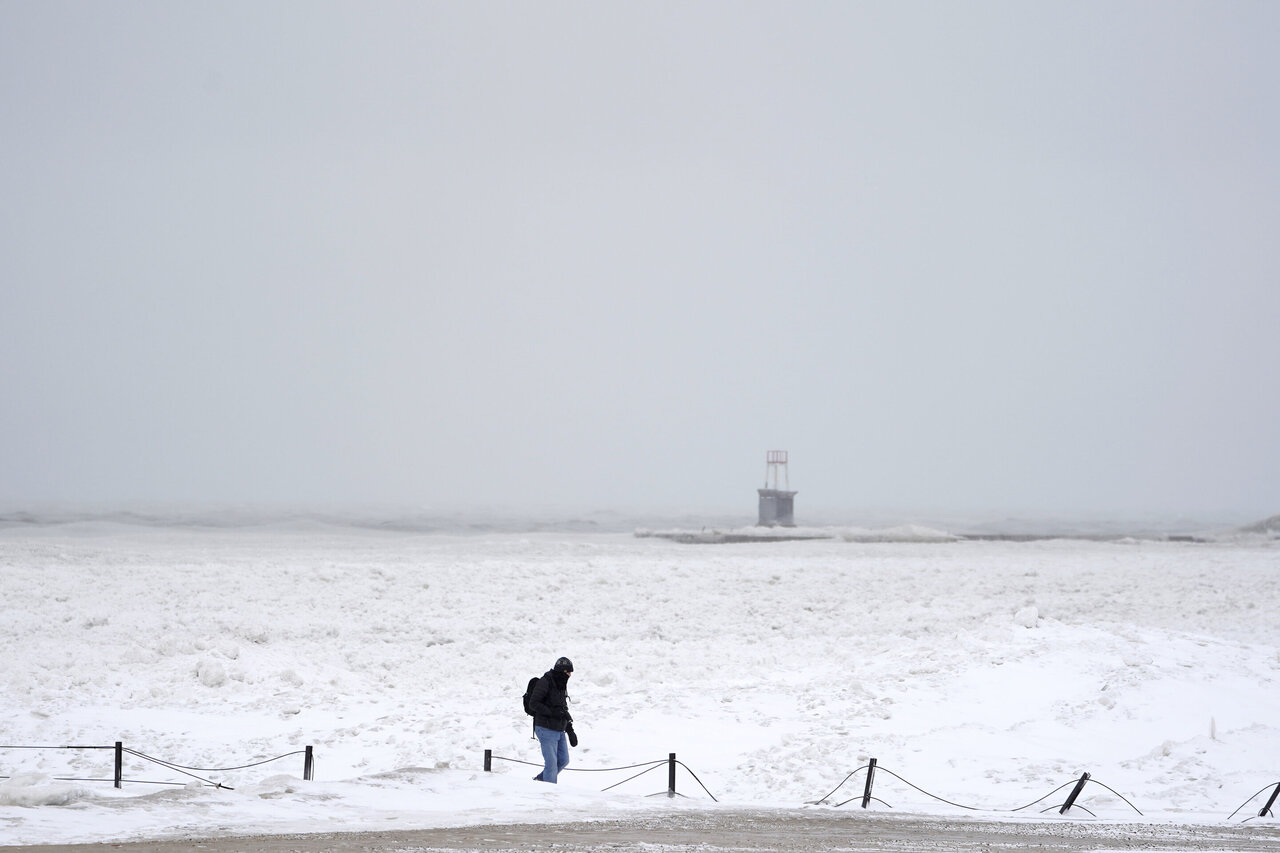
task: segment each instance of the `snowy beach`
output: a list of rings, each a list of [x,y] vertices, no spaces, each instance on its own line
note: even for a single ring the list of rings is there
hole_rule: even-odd
[[[191,771],[220,789],[128,753],[123,787],[57,778],[112,778],[110,751],[0,750],[0,821],[0,845],[612,818],[667,809],[808,808],[873,757],[879,764],[872,810],[989,818],[1216,823],[1277,778],[1280,761],[1280,545],[1268,532],[1214,541],[863,542],[834,539],[700,546],[618,532],[419,533],[313,523],[231,527],[149,526],[87,521],[52,525],[13,524],[0,531],[0,584],[5,655],[0,714],[4,746],[114,744],[193,769],[239,766],[314,746],[315,780],[303,782],[301,756],[228,772]],[[637,772],[567,773],[555,788],[530,781],[535,769],[501,759],[483,773],[483,753],[535,762],[538,753],[519,703],[524,684],[563,653],[575,659],[572,707],[581,741],[570,766],[585,771],[680,757],[680,799],[646,796],[667,789],[665,766],[602,793]],[[1087,785],[1078,809],[1057,819],[1065,791],[1017,812],[1085,771],[1103,785]],[[862,794],[859,774],[831,802]],[[1258,813],[1257,799],[1234,822]]]

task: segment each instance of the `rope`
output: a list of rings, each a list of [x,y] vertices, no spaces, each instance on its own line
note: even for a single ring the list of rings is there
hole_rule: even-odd
[[[976,807],[959,804],[945,799],[922,789],[908,781],[892,771],[882,767],[877,768],[883,770],[916,790],[939,801],[964,809],[976,811],[981,811]]]
[[[877,770],[881,770],[898,779],[919,792],[938,801],[964,809],[976,811],[981,811],[982,809],[953,802],[920,788],[882,765],[877,765]],[[829,794],[814,804],[820,803],[826,800],[848,781],[855,774],[871,766],[867,765],[852,772]],[[857,796],[832,806],[838,808],[862,797]],[[891,808],[887,803],[874,797],[870,798]]]
[[[1076,783],[1077,780],[1072,780],[1062,785],[1038,799],[1026,805],[1010,810],[1013,812],[1017,812],[1035,805],[1056,793]]]
[[[114,746],[65,745],[53,746],[30,746],[8,745],[0,745],[0,750],[19,750],[23,749],[44,750],[60,750],[64,749],[75,750],[114,750]]]
[[[837,785],[829,794],[812,803],[814,805],[821,804],[831,797],[837,791],[851,778],[856,774],[868,768],[871,765],[865,765],[849,773],[842,782]]]
[[[1269,788],[1280,784],[1280,782],[1273,782],[1265,786],[1249,798],[1232,812],[1226,820],[1231,820],[1237,813],[1252,801]]]
[[[692,770],[679,759],[675,763],[684,768],[698,783],[714,802],[719,802],[711,793]]]
[[[1125,802],[1141,816],[1144,814],[1126,798],[1105,784],[1090,777],[1086,782],[1092,782],[1102,786]]]
[[[634,769],[642,767],[646,769],[601,790],[605,792],[642,776],[661,766],[668,764],[671,759],[661,759],[648,762],[618,767],[602,768],[588,768],[566,767],[560,772],[615,772]],[[718,801],[696,774],[684,762],[677,760],[675,763],[687,771],[714,802]],[[503,756],[491,755],[489,758],[541,768],[541,764]]]
[[[837,808],[841,807],[857,799],[861,799],[863,797],[860,795],[841,802],[832,807]],[[876,797],[872,796],[868,799],[880,803],[888,808],[892,809],[893,807],[886,802]]]
[[[644,775],[660,766],[663,762],[658,762],[649,767],[645,770],[619,782],[602,789],[602,793],[619,786],[640,776]]]
[[[49,777],[55,781],[80,782],[114,782],[114,779],[83,778],[69,777]],[[8,776],[0,776],[0,779],[11,779],[14,777]]]
[[[225,772],[246,769],[259,766],[286,758],[305,753],[305,750],[298,750],[275,757],[252,763],[231,767],[219,767],[211,768],[189,767],[155,758],[125,747],[123,751],[168,767],[172,769],[205,772]]]
[[[168,768],[182,774],[198,780],[213,787],[232,789],[219,783],[198,776],[163,760],[154,758],[132,750],[123,750],[138,757]]]
[[[201,777],[190,771],[207,772],[227,772],[252,768],[297,755],[304,754],[306,750],[296,750],[276,757],[237,766],[208,768],[190,767],[154,757],[126,747],[120,747],[122,752],[153,763],[187,776],[215,788],[234,790],[230,786]],[[74,745],[46,746],[41,745],[0,745],[0,750],[8,749],[19,750],[115,750],[116,746]],[[115,779],[103,779],[54,777],[56,781],[100,782],[115,782]],[[134,784],[186,785],[190,783],[176,782],[156,782],[121,778],[121,782],[128,781]],[[12,777],[2,776],[7,779]]]
[[[65,777],[50,777],[53,781],[76,782],[114,783],[115,779],[103,778]],[[189,783],[171,781],[158,781],[127,778],[122,777],[121,782],[127,782],[131,784],[141,784],[185,786]],[[218,787],[227,790],[235,790],[227,786],[214,784],[213,787]],[[0,776],[0,779],[9,779],[14,778],[9,776]]]
[[[492,756],[493,759],[508,761],[514,763],[523,764],[529,766],[542,766],[542,765],[531,762],[518,759],[502,757],[500,756]],[[566,773],[568,769],[577,769],[575,768],[566,768]]]
[[[1072,804],[1072,808],[1078,808],[1086,812],[1092,817],[1097,817],[1094,813],[1087,808],[1077,802]],[[1061,808],[1058,806],[1051,806],[1045,809],[1042,809],[1040,813],[1042,814],[1055,808]]]
[[[661,760],[619,767],[609,768],[588,768],[566,767],[560,772],[613,772],[632,769],[639,767],[647,767],[651,765],[658,765],[667,763],[668,759],[661,759]],[[491,758],[497,760],[501,760],[537,767],[544,766],[540,763],[530,762],[518,759],[505,757],[492,754]]]
[[[961,804],[944,798],[919,787],[883,765],[877,765],[877,769],[885,772],[924,795],[952,806],[973,811],[1007,812],[1011,813],[1021,811],[1037,804],[1052,796],[1059,791],[1076,784],[1078,780],[1069,781],[1032,802],[1014,809],[989,809]],[[871,765],[866,765],[848,774],[842,782],[826,796],[812,804],[817,805],[827,800],[856,774],[866,769]],[[1126,798],[1105,784],[1091,778],[1086,780],[1100,785],[1121,799],[1140,815],[1144,814]],[[835,809],[862,797],[854,797],[833,805]],[[1080,808],[1094,816],[1086,807],[1073,803],[1073,807]],[[887,803],[872,797],[870,798],[887,806]],[[1258,794],[1267,789],[1264,787]],[[1257,794],[1249,800],[1256,798]]]
[[[667,763],[667,758],[662,760],[616,768],[578,768],[570,767],[566,768],[567,771],[586,772],[613,772],[621,770],[633,769],[637,767],[649,767],[649,769]]]

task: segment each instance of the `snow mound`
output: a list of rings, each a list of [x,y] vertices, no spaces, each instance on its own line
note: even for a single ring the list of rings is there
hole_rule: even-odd
[[[92,798],[94,794],[85,788],[69,783],[56,781],[44,774],[34,773],[17,775],[0,783],[0,806],[38,807],[43,806],[64,806]]]
[[[1038,609],[1035,605],[1020,609],[1014,616],[1014,624],[1029,629],[1037,627],[1040,619]]]

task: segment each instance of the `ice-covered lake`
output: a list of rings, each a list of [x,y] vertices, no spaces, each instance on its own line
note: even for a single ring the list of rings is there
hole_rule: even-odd
[[[713,545],[583,531],[427,533],[315,524],[210,528],[81,522],[0,529],[1,746],[113,745],[195,769],[239,766],[313,745],[316,779],[303,782],[301,756],[237,771],[190,771],[233,788],[147,784],[192,778],[127,753],[123,787],[58,778],[111,778],[111,751],[0,750],[0,824],[0,844],[605,817],[657,808],[808,807],[874,756],[879,762],[873,809],[1018,818],[1063,801],[1063,791],[1024,812],[1010,812],[1089,772],[1155,821],[1216,822],[1280,777],[1280,542],[1265,535],[1220,541],[851,542],[844,539]],[[646,796],[667,788],[665,767],[602,793],[634,772],[567,773],[557,787],[532,782],[533,768],[500,760],[484,774],[483,752],[536,762],[538,753],[519,703],[524,684],[563,654],[573,658],[572,707],[581,741],[571,760],[581,770],[629,765],[677,756],[724,805],[714,804],[682,769],[677,787],[689,800]],[[1101,820],[1136,818],[1131,806],[1099,785],[1089,785],[1080,801]],[[862,793],[858,776],[834,800]],[[892,774],[955,804],[926,796]]]

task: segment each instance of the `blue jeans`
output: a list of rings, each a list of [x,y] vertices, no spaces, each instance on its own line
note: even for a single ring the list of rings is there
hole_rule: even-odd
[[[543,771],[534,778],[538,781],[557,783],[558,773],[569,765],[569,747],[566,733],[535,726],[534,732],[540,744],[545,766]]]

